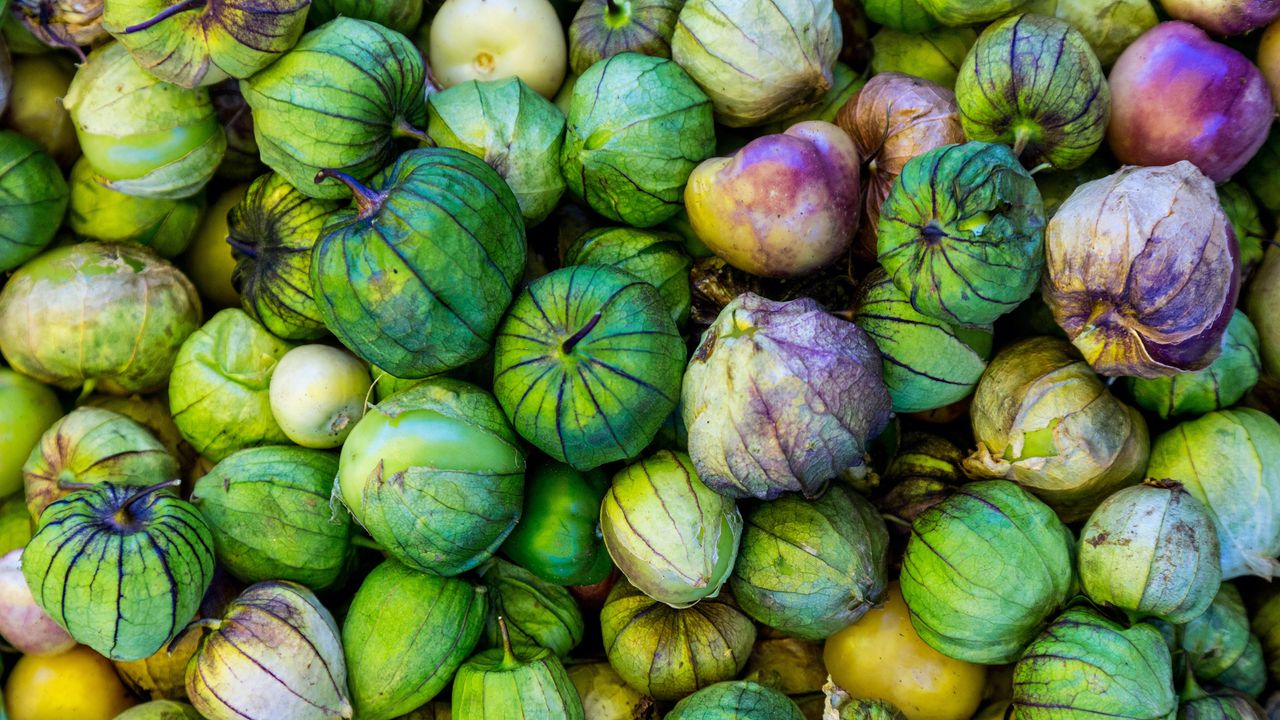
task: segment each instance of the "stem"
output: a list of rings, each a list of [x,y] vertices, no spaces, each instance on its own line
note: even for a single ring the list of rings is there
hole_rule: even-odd
[[[185,0],[169,7],[147,21],[126,27],[123,32],[129,34],[149,29],[162,22],[180,13],[205,7],[207,0]]]
[[[616,15],[620,11],[620,7],[616,1],[617,0],[606,0],[607,10],[606,8],[607,15],[612,16]]]
[[[62,480],[58,480],[56,484],[58,489],[71,492],[88,489],[95,487],[94,483],[73,482]]]
[[[127,511],[133,504],[150,495],[165,489],[180,486],[181,481],[178,477],[173,479],[142,488],[127,498],[121,507],[121,512]]]
[[[229,235],[226,239],[227,244],[236,251],[252,259],[258,259],[258,252],[255,246],[246,243],[237,239]]]
[[[351,539],[351,544],[356,547],[360,547],[386,554],[382,546],[375,541],[362,535],[354,535]]]
[[[385,194],[375,192],[347,173],[334,169],[321,169],[314,180],[318,184],[327,179],[334,179],[345,185],[353,194],[360,219],[365,219],[375,214],[380,208],[381,204],[385,198]]]
[[[591,332],[601,319],[601,313],[597,312],[589,321],[589,322],[562,343],[561,349],[563,353],[570,353],[578,343],[587,336]]]
[[[1052,163],[1044,162],[1029,170],[1029,174],[1034,175],[1038,173],[1052,168]]]
[[[1013,146],[1013,155],[1020,157],[1026,146],[1031,139],[1031,133],[1024,127],[1019,127],[1015,132],[1015,142]]]
[[[519,661],[513,651],[505,618],[499,615],[497,619],[502,639],[503,651],[504,654],[502,668],[511,668],[519,665]]]
[[[392,129],[392,136],[398,138],[406,138],[416,140],[429,148],[436,145],[426,132],[416,128],[403,118],[398,118]]]

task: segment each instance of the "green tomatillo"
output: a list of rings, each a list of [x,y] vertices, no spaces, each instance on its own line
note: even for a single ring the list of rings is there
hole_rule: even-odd
[[[205,211],[205,197],[203,191],[183,199],[150,198],[127,194],[112,188],[110,183],[97,173],[86,159],[82,158],[72,167],[70,175],[70,194],[67,228],[81,237],[102,242],[135,242],[150,247],[163,257],[172,259],[185,251],[195,236]]]
[[[341,16],[373,21],[405,35],[410,35],[417,29],[424,12],[424,0],[312,0],[310,10],[307,18],[309,25],[321,25]]]
[[[0,498],[12,496],[23,488],[22,468],[33,449],[39,445],[43,433],[63,416],[62,406],[57,396],[45,385],[11,369],[0,367]]]
[[[214,550],[209,530],[198,510],[172,493],[176,478],[145,489],[104,482],[72,494],[46,508],[38,529],[23,553],[22,571],[38,605],[79,642],[114,660],[138,660],[157,652],[191,621],[214,573]]]
[[[226,150],[227,140],[206,89],[184,89],[161,80],[137,65],[121,43],[111,43],[94,50],[75,75],[62,103],[69,110],[84,157],[111,188],[123,193],[154,198],[184,198],[197,194],[212,178]]]
[[[1192,416],[1229,407],[1237,402],[1258,382],[1261,366],[1258,334],[1249,318],[1237,308],[1223,336],[1221,354],[1205,369],[1156,378],[1128,377],[1125,381],[1135,401],[1139,406],[1164,418]]]
[[[560,660],[547,648],[513,648],[503,620],[499,619],[502,641],[502,648],[487,650],[473,657],[460,667],[454,679],[452,695],[452,710],[457,717],[472,720],[502,720],[512,717],[512,706],[518,709],[520,720],[585,720],[582,703]]]
[[[326,325],[353,353],[398,378],[420,378],[453,369],[484,356],[525,265],[525,230],[517,199],[502,178],[479,158],[453,148],[426,148],[406,152],[366,187],[344,172],[324,171],[322,177],[341,179],[356,194],[353,206],[328,218],[311,257],[311,287]]]
[[[631,52],[666,58],[671,57],[671,40],[679,12],[683,4],[683,0],[583,0],[568,27],[570,65],[574,73],[580,75],[597,61],[625,52]]]
[[[585,624],[583,614],[573,594],[566,588],[544,581],[523,568],[500,558],[493,558],[480,572],[490,600],[490,611],[485,628],[484,647],[501,647],[503,643],[500,618],[505,623],[512,647],[541,647],[549,650],[561,659],[566,659],[584,638]]]
[[[495,345],[494,392],[518,433],[545,453],[580,470],[590,470],[608,462],[635,457],[646,448],[678,401],[685,354],[683,343],[663,299],[653,286],[622,270],[604,266],[580,265],[558,269],[533,281],[517,298],[500,328]]]
[[[938,147],[908,160],[882,205],[878,228],[878,260],[917,311],[947,323],[962,325],[990,323],[1028,298],[1037,287],[1044,262],[1043,248],[1045,221],[1041,196],[1035,183],[1007,146],[982,142]]]
[[[681,700],[666,716],[665,720],[719,720],[730,717],[736,720],[803,720],[805,716],[793,700],[775,689],[747,680],[721,682],[704,688]]]
[[[114,0],[105,5],[103,25],[128,51],[143,69],[162,80],[187,88],[214,84],[228,78],[246,78],[271,64],[294,45],[303,32],[311,0]]]
[[[37,254],[52,241],[61,223],[68,204],[68,185],[52,157],[33,141],[15,132],[0,130],[0,214],[4,219],[0,232],[0,271],[12,270]]]
[[[1094,153],[1104,140],[1110,112],[1110,92],[1101,66],[1083,35],[1064,20],[1032,14],[1007,17],[984,30],[960,67],[955,89],[963,126],[970,140],[1008,143],[1025,166],[1033,169],[1045,164],[1059,170],[1078,167]]]
[[[560,585],[591,585],[604,580],[613,566],[602,539],[599,524],[601,502],[608,488],[608,477],[601,471],[580,472],[563,463],[548,461],[529,473],[526,479],[523,509],[518,523],[501,547],[503,554],[543,580]]]
[[[525,461],[519,442],[494,398],[484,390],[460,381],[436,377],[397,394],[369,409],[343,444],[336,492],[359,523],[397,560],[419,571],[451,576],[470,570],[492,556],[513,529],[521,513]]]
[[[340,170],[363,182],[382,169],[394,155],[394,144],[397,137],[425,138],[419,129],[425,120],[425,68],[420,53],[408,38],[375,22],[340,17],[308,33],[278,61],[241,82],[241,90],[253,113],[254,129],[262,160],[302,193],[315,198],[340,199],[351,192],[331,176],[316,184],[317,173],[323,169]]]
[[[689,272],[693,263],[684,249],[684,243],[678,236],[667,232],[620,227],[595,229],[582,234],[565,252],[565,264],[609,265],[630,273],[654,286],[665,301],[676,324],[681,326],[689,315],[691,296]]]

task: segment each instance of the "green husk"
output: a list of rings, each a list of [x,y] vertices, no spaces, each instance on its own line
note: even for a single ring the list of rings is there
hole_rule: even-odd
[[[797,705],[789,698],[778,691],[751,681],[726,681],[706,687],[681,700],[667,715],[665,720],[719,720],[730,717],[740,720],[805,720]]]
[[[689,315],[691,296],[689,273],[693,263],[684,249],[684,243],[678,236],[665,232],[616,227],[591,230],[580,236],[565,252],[565,265],[583,264],[611,266],[629,273],[654,286],[665,302],[677,326],[683,325]]]
[[[502,648],[484,651],[464,663],[455,676],[452,697],[452,710],[460,718],[479,720],[502,720],[512,717],[512,705],[516,708],[522,720],[585,720],[582,703],[562,664],[551,651],[545,648],[513,647],[504,632]]]
[[[148,246],[164,258],[173,258],[181,254],[193,240],[203,218],[206,203],[203,191],[184,199],[161,199],[133,196],[116,190],[95,171],[86,159],[82,158],[71,169],[70,180],[69,211],[67,217],[67,228],[81,237],[102,242],[133,242]]]
[[[1141,407],[1163,418],[1199,415],[1232,406],[1254,387],[1259,379],[1261,364],[1258,333],[1246,315],[1236,309],[1223,337],[1221,354],[1210,366],[1202,370],[1185,372],[1170,376],[1155,378],[1129,377],[1126,382],[1135,402]]]
[[[61,223],[68,204],[68,188],[61,172],[52,158],[35,142],[15,132],[0,131],[0,211],[5,219],[0,231],[0,272],[12,270],[36,255],[52,241]]]
[[[544,581],[518,565],[495,557],[489,566],[483,569],[482,578],[488,590],[491,601],[490,610],[485,627],[485,647],[501,647],[502,639],[498,619],[502,618],[506,624],[511,644],[515,647],[542,647],[552,651],[558,658],[565,659],[582,640],[585,632],[584,618],[573,595],[564,587]]]

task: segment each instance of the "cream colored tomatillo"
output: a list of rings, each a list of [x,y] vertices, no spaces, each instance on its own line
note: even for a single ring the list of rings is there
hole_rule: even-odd
[[[269,393],[271,409],[276,421],[289,439],[303,447],[325,449],[340,446],[361,416],[372,384],[367,366],[347,351],[325,345],[313,344],[296,347],[281,358],[271,378]]]
[[[471,80],[493,80],[517,76],[546,98],[554,97],[565,76],[567,63],[565,31],[548,0],[446,0],[432,21],[429,44],[429,63],[436,78],[445,88]]]

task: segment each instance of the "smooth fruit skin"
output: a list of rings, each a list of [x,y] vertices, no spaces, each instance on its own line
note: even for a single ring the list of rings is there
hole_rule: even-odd
[[[57,655],[75,646],[76,642],[37,605],[21,569],[22,549],[16,549],[0,557],[0,635],[22,653],[38,655]]]
[[[553,6],[546,0],[447,0],[436,13],[430,28],[429,63],[438,81],[446,88],[470,80],[493,80],[517,76],[544,97],[553,97],[563,81],[567,64],[566,35]]]
[[[272,375],[269,387],[269,397],[272,413],[287,437],[302,447],[328,449],[340,446],[363,414],[364,404],[370,393],[371,379],[367,367],[349,352],[326,345],[313,344],[294,348],[281,358]]]
[[[86,646],[77,646],[61,654],[50,656],[23,656],[15,664],[5,687],[5,707],[9,720],[110,720],[136,703],[119,679],[111,662]]]
[[[868,611],[859,621],[829,637],[824,648],[824,661],[832,679],[851,696],[887,700],[903,711],[910,720],[966,720],[972,716],[982,699],[986,677],[985,666],[952,659],[931,648],[917,635],[910,622],[910,616],[898,586],[895,582],[889,587],[884,604]]]
[[[695,168],[683,193],[689,220],[698,236],[711,250],[735,267],[763,277],[791,277],[805,275],[833,261],[847,249],[858,224],[860,192],[858,151],[849,136],[834,125],[817,120],[794,124],[783,133],[758,138],[731,157],[710,158]]]
[[[1163,22],[1142,35],[1121,54],[1109,77],[1113,102],[1107,142],[1121,163],[1145,166],[1162,166],[1188,159],[1215,182],[1225,181],[1246,165],[1265,141],[1275,113],[1272,97],[1260,72],[1242,53],[1212,40],[1198,27],[1182,21]]]
[[[211,204],[194,239],[179,263],[208,305],[207,314],[211,316],[218,308],[239,307],[241,303],[239,295],[231,281],[236,262],[231,248],[226,242],[228,235],[227,213],[243,199],[248,189],[248,184],[241,184],[227,190]]]
[[[608,477],[598,472],[582,473],[563,463],[549,462],[527,475],[523,511],[517,526],[502,546],[502,552],[527,570],[545,581],[560,585],[592,585],[604,579],[613,566],[600,535],[599,520],[601,502],[608,487]]]
[[[1270,89],[1274,103],[1280,110],[1280,19],[1267,27],[1261,38],[1257,53],[1257,63]]]
[[[45,430],[62,416],[62,408],[55,394],[46,386],[15,371],[4,368],[0,370],[0,497],[6,497],[22,489],[22,467],[32,450],[39,442]]]
[[[65,95],[74,73],[74,67],[66,55],[51,54],[16,57],[13,67],[13,80],[5,126],[36,141],[64,167],[69,166],[81,154],[73,123],[61,100]]]

